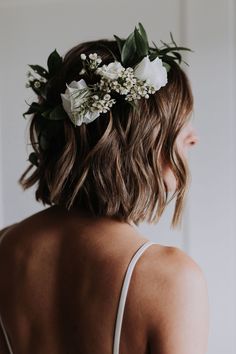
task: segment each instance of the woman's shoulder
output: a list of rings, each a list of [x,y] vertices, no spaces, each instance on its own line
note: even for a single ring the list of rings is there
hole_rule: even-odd
[[[170,288],[177,290],[185,289],[189,286],[193,285],[193,283],[206,284],[205,276],[203,271],[199,264],[190,256],[184,251],[181,248],[173,246],[166,246],[157,244],[152,250],[146,260],[146,272],[149,274],[148,279],[150,285],[149,290],[149,295],[154,297],[156,296],[155,292],[157,288],[156,284],[160,285],[159,288],[163,292],[170,292]],[[161,297],[164,299],[166,297]]]
[[[181,347],[183,353],[203,353],[206,346],[208,326],[208,292],[206,279],[202,269],[196,261],[185,252],[178,247],[162,246],[161,248],[157,247],[152,250],[147,258],[147,268],[145,272],[147,276],[145,280],[144,293],[142,297],[147,321],[147,326],[150,345],[154,352],[160,347],[160,343],[164,343],[161,349],[163,353],[178,351]],[[178,350],[175,344],[179,343]],[[195,337],[197,332],[198,338]],[[185,340],[188,336],[189,340]],[[196,343],[196,348],[193,347]]]

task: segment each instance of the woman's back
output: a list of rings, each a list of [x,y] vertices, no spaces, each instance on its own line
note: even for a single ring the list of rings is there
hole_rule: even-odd
[[[1,315],[12,346],[13,353],[52,353],[63,354],[67,353],[86,354],[106,353],[112,354],[114,342],[115,325],[120,294],[127,268],[136,251],[149,241],[128,224],[106,219],[89,219],[68,213],[63,209],[52,207],[25,220],[7,232],[0,246]],[[147,248],[134,267],[125,306],[120,342],[120,354],[158,353],[158,348],[151,352],[150,345],[153,329],[158,318],[162,321],[162,312],[164,308],[165,286],[181,267],[183,254],[179,255],[177,249],[156,244]],[[158,342],[158,337],[156,332],[156,342]]]
[[[1,305],[1,312],[6,327],[9,331],[9,336],[16,353],[32,353],[32,349],[36,353],[111,353],[118,301],[124,275],[131,258],[138,248],[148,240],[142,237],[131,227],[126,224],[121,225],[116,222],[94,222],[76,219],[62,211],[51,208],[32,217],[17,225],[7,233],[0,249],[1,261],[1,281],[5,280],[1,290],[4,301]],[[129,345],[134,349],[127,348],[127,352],[145,352],[144,322],[139,310],[139,301],[141,297],[138,293],[135,278],[131,277],[135,282],[132,286],[133,291],[129,293],[127,301],[132,303],[130,311],[125,311],[124,320],[126,330],[122,331],[129,340]],[[121,351],[125,352],[125,337],[121,343]],[[143,292],[144,277],[139,285]],[[142,274],[137,275],[139,281]],[[155,252],[159,246],[155,245]],[[7,273],[8,277],[3,275]]]

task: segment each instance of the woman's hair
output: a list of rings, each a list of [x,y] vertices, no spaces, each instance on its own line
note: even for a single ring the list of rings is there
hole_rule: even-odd
[[[183,156],[179,154],[176,148],[176,139],[181,129],[186,123],[193,108],[193,99],[190,85],[186,75],[179,65],[173,62],[168,73],[168,83],[154,94],[150,95],[149,99],[142,98],[138,101],[139,109],[135,110],[129,104],[119,101],[107,113],[103,113],[91,123],[75,127],[69,119],[54,121],[46,119],[35,114],[31,117],[29,132],[31,144],[38,157],[38,167],[32,172],[32,163],[22,175],[19,182],[25,190],[37,183],[35,195],[36,200],[48,205],[59,205],[68,208],[79,208],[90,212],[95,216],[110,216],[125,222],[134,222],[136,225],[141,222],[157,223],[165,208],[172,198],[176,197],[175,206],[171,226],[176,227],[182,219],[185,198],[189,180],[188,166]],[[69,50],[64,57],[62,68],[58,74],[48,81],[47,99],[50,104],[55,106],[61,103],[61,98],[60,94],[65,92],[66,87],[71,81],[81,79],[80,72],[83,67],[80,56],[82,52],[88,55],[95,52],[101,57],[104,65],[114,61],[111,51],[118,57],[119,53],[116,41],[103,39],[94,41],[83,42]],[[164,166],[168,166],[172,170],[177,182],[177,189],[168,201],[168,192],[163,173]],[[37,132],[39,121],[44,125],[44,133],[50,135],[50,142],[45,150],[41,148],[42,144],[39,145]]]

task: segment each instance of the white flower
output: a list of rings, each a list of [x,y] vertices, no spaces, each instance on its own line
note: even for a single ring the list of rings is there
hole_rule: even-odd
[[[134,71],[134,76],[141,80],[145,81],[146,80],[148,84],[153,85],[157,91],[158,90],[163,86],[167,85],[167,73],[166,68],[162,65],[162,60],[157,57],[154,61],[150,61],[149,57],[147,56],[143,58],[143,59],[140,63],[135,66]]]
[[[96,70],[96,73],[107,79],[114,80],[118,79],[118,78],[123,70],[124,69],[120,62],[116,61],[114,62],[107,64],[109,65],[104,65]]]
[[[81,60],[86,60],[86,56],[83,52],[80,56],[81,58]]]
[[[34,87],[37,88],[41,87],[41,83],[39,81],[35,81],[34,83]]]
[[[98,57],[97,53],[91,53],[90,55],[89,53],[89,58],[92,60],[96,60]]]
[[[86,72],[84,68],[82,68],[82,70],[78,73],[81,75],[85,74]]]
[[[81,124],[83,123],[87,124],[90,123],[96,119],[100,114],[100,112],[96,110],[97,111],[88,111],[83,114],[79,114],[77,115],[78,119],[77,122],[77,126],[83,125]]]
[[[111,97],[109,94],[105,94],[103,98],[104,98],[105,101],[109,101]]]
[[[86,103],[91,94],[87,85],[85,81],[82,79],[78,81],[72,81],[69,85],[67,84],[67,88],[64,94],[61,94],[62,102],[63,107],[66,112],[73,123],[80,126],[83,122],[87,124],[91,122],[99,116],[99,112],[97,111],[94,112],[90,111],[85,111],[80,109],[82,105]]]

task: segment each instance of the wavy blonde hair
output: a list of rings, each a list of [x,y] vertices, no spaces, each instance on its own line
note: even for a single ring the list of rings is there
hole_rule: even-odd
[[[139,111],[122,102],[117,102],[109,112],[102,114],[90,124],[75,127],[70,120],[58,121],[51,121],[33,114],[30,121],[29,134],[32,146],[38,157],[39,165],[32,172],[33,164],[29,166],[19,179],[19,183],[25,189],[37,184],[35,195],[37,201],[41,201],[45,205],[60,205],[68,208],[82,208],[97,216],[110,216],[125,222],[138,224],[143,221],[151,223],[157,223],[171,199],[176,198],[174,213],[172,219],[171,226],[176,227],[181,221],[189,179],[189,173],[187,164],[183,157],[178,153],[176,146],[176,139],[181,129],[187,121],[193,108],[193,98],[188,78],[179,65],[173,63],[168,74],[168,84],[147,99],[139,99]],[[107,64],[114,60],[110,51],[119,56],[116,41],[104,40],[84,42],[70,49],[64,57],[62,70],[48,82],[47,100],[53,105],[61,102],[60,94],[66,90],[66,83],[82,78],[78,75],[82,68],[80,54],[84,53],[88,55],[95,52],[102,57],[103,63]],[[169,200],[167,187],[163,175],[163,166],[168,166],[173,172],[177,182],[177,187],[175,192]],[[39,125],[44,126],[44,131],[50,128],[50,143],[46,150],[42,150],[38,141]]]

